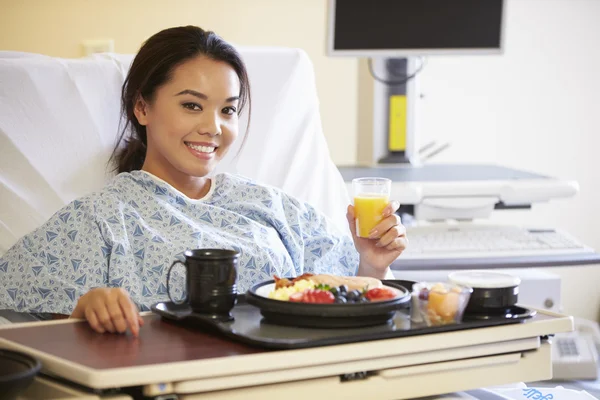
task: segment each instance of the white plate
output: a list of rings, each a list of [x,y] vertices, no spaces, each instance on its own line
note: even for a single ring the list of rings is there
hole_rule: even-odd
[[[269,298],[269,294],[273,291],[275,290],[275,283],[271,283],[260,287],[255,291],[255,294],[262,297]],[[401,293],[398,289],[384,285],[381,287],[385,287],[388,288],[392,290],[396,293],[396,297],[400,296],[402,294]]]
[[[262,286],[256,290],[256,294],[263,297],[268,298],[270,293],[274,290],[275,286],[275,283],[273,283],[266,285]]]

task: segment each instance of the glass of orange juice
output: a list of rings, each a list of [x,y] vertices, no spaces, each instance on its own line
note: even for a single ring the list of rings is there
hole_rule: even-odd
[[[370,232],[382,219],[382,215],[385,208],[388,204],[391,190],[391,180],[384,178],[377,178],[367,177],[365,178],[357,178],[352,180],[355,213],[356,221],[356,232],[359,237],[368,238]]]

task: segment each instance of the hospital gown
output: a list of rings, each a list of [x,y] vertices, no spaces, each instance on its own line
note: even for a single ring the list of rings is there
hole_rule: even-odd
[[[257,283],[279,276],[296,276],[306,272],[354,275],[358,267],[358,254],[349,236],[335,228],[334,224],[308,204],[303,203],[275,188],[258,184],[237,175],[219,174],[213,177],[210,192],[201,200],[190,199],[164,181],[142,170],[119,174],[101,191],[74,201],[63,208],[38,229],[20,239],[0,260],[0,309],[10,309],[22,312],[71,314],[80,296],[97,287],[123,287],[141,310],[148,310],[152,304],[168,300],[166,280],[167,271],[173,260],[184,260],[183,251],[196,248],[221,248],[240,251],[237,283],[238,291],[244,292]],[[170,288],[174,298],[182,298],[184,289],[184,269],[175,267],[171,277]]]

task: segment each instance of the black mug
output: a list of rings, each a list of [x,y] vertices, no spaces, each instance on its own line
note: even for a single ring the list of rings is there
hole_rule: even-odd
[[[230,312],[236,303],[237,295],[236,279],[239,253],[233,250],[217,249],[197,249],[184,251],[185,262],[175,261],[169,268],[167,276],[167,293],[172,303],[179,304],[189,304],[193,312],[215,319],[224,321],[233,319]],[[183,300],[175,301],[171,296],[169,284],[172,268],[178,263],[183,265],[186,270],[186,295]]]

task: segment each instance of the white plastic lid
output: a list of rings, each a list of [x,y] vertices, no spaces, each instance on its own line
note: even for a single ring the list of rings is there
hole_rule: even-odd
[[[488,271],[458,271],[449,274],[448,278],[453,283],[473,288],[488,289],[512,287],[518,286],[521,282],[520,278],[504,273]]]

